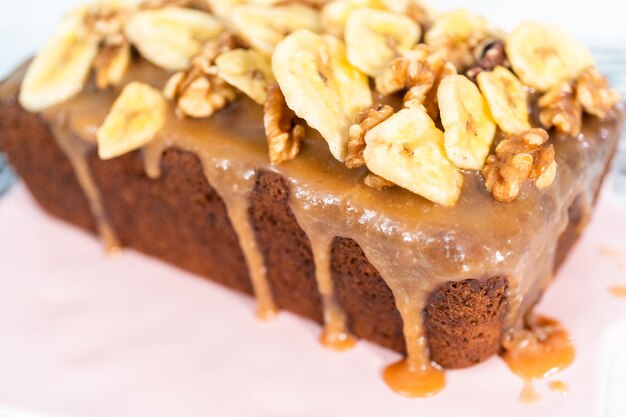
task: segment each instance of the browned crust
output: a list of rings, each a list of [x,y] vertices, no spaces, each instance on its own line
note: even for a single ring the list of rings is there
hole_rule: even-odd
[[[250,295],[252,290],[241,251],[221,200],[206,181],[197,156],[171,148],[163,154],[161,179],[153,180],[146,177],[141,154],[137,152],[104,163],[94,154],[89,158],[93,174],[101,189],[111,222],[124,244]],[[322,301],[315,282],[313,259],[308,239],[297,223],[288,205],[289,191],[287,182],[275,172],[260,172],[251,198],[250,216],[268,267],[268,278],[278,306],[322,323]],[[497,277],[482,282],[474,280],[446,284],[432,294],[424,313],[427,337],[433,359],[447,368],[465,367],[485,359],[498,350],[503,318],[506,311],[506,279]],[[0,147],[4,147],[10,159],[39,203],[51,214],[93,232],[95,228],[87,203],[68,163],[42,119],[23,110],[13,100],[0,104]],[[354,241],[336,237],[332,250],[332,271],[338,298],[346,309],[350,330],[356,335],[400,352],[405,351],[401,319],[396,309],[391,291]],[[567,237],[567,244],[576,238]]]

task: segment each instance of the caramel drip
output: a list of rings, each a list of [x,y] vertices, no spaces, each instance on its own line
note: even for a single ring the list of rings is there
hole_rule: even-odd
[[[236,233],[245,259],[247,263],[252,284],[257,302],[257,316],[265,321],[272,318],[278,313],[267,277],[267,269],[265,265],[264,258],[258,246],[252,225],[248,213],[250,193],[254,185],[256,174],[254,169],[232,170],[227,160],[214,157],[214,153],[207,147],[198,147],[197,143],[192,143],[181,139],[174,141],[162,139],[169,136],[162,135],[144,148],[144,162],[147,175],[151,178],[158,178],[160,174],[161,157],[167,148],[175,147],[195,153],[201,160],[205,176],[209,184],[213,187],[224,202],[229,219]]]
[[[120,251],[121,247],[116,234],[112,226],[109,221],[104,205],[99,188],[94,179],[90,169],[88,160],[89,154],[93,147],[67,128],[66,123],[54,123],[51,128],[60,148],[64,153],[72,166],[76,177],[87,199],[93,217],[96,223],[98,232],[102,240],[106,252],[110,255],[114,255]]]
[[[410,395],[429,395],[442,388],[445,380],[442,372],[431,363],[424,332],[422,313],[430,293],[444,283],[503,276],[509,279],[509,312],[505,328],[521,330],[522,316],[532,307],[552,278],[556,241],[568,223],[568,208],[579,194],[588,198],[603,174],[606,161],[611,149],[607,144],[607,137],[616,137],[622,120],[603,122],[587,118],[583,134],[577,139],[553,137],[559,171],[554,184],[543,191],[527,187],[513,204],[496,204],[485,188],[479,173],[465,172],[465,182],[460,201],[453,207],[439,206],[398,187],[380,192],[363,185],[364,170],[349,170],[330,155],[327,144],[314,131],[309,133],[297,158],[277,166],[269,165],[262,119],[262,108],[244,97],[208,118],[200,120],[177,119],[172,110],[160,137],[144,149],[147,174],[152,177],[158,176],[161,156],[169,146],[195,153],[201,161],[208,181],[222,197],[244,252],[262,314],[274,312],[274,307],[263,261],[248,219],[248,197],[258,170],[273,170],[281,174],[290,184],[290,205],[313,245],[318,281],[324,301],[328,335],[347,335],[344,316],[333,294],[330,272],[330,241],[336,236],[352,239],[357,242],[393,293],[403,321],[408,356],[406,360],[387,369],[383,375],[394,390]],[[93,146],[95,134],[123,85],[116,90],[100,91],[90,87],[73,99],[46,112],[44,116],[52,126],[64,126]],[[139,80],[161,88],[168,76],[164,71],[138,60],[129,71],[126,81]],[[525,361],[521,349],[506,355],[513,367]],[[87,181],[84,186],[88,195],[95,187]],[[538,346],[554,346],[553,342],[539,341]],[[81,145],[68,145],[81,150]]]
[[[334,350],[341,351],[352,348],[356,343],[356,339],[350,333],[347,327],[347,320],[346,315],[335,295],[331,267],[331,246],[334,235],[322,233],[327,228],[320,224],[326,220],[323,218],[319,219],[307,213],[306,207],[301,206],[292,198],[290,206],[300,226],[309,238],[314,259],[316,280],[323,304],[324,329],[321,335],[320,340],[323,345]]]
[[[535,404],[541,401],[542,399],[541,395],[536,391],[535,385],[532,380],[525,380],[523,388],[518,399],[520,403],[527,404]]]
[[[505,351],[503,358],[508,367],[517,375],[524,379],[526,385],[519,400],[526,402],[524,399],[529,397],[528,392],[533,381],[547,378],[568,367],[573,362],[575,355],[575,349],[571,341],[569,333],[556,321],[543,317],[534,317],[527,329],[520,329],[512,332],[506,336],[503,345]]]

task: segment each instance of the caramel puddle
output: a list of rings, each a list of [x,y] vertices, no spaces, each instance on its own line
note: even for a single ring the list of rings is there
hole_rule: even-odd
[[[423,365],[415,364],[411,363],[408,359],[404,359],[389,366],[383,371],[383,379],[394,392],[407,397],[430,397],[442,390],[445,386],[445,372],[438,366],[431,363]]]
[[[609,292],[614,296],[618,298],[626,298],[626,286],[620,285],[616,285],[609,288]]]
[[[532,319],[527,328],[514,331],[505,337],[503,344],[505,352],[502,356],[504,361],[514,373],[524,379],[525,385],[519,400],[524,403],[536,402],[540,397],[534,390],[533,382],[547,378],[568,367],[573,362],[575,355],[575,350],[568,332],[554,319],[538,316]]]

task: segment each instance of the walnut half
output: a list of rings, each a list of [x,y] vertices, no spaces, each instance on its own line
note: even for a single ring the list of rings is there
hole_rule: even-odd
[[[357,118],[357,123],[351,126],[349,130],[348,153],[345,162],[346,166],[351,169],[360,167],[366,164],[362,155],[365,148],[365,135],[372,129],[390,117],[394,112],[393,108],[388,105],[383,105],[379,104],[368,108],[362,111]]]
[[[551,185],[556,175],[556,167],[554,147],[545,143],[550,139],[546,130],[535,128],[520,134],[509,135],[498,144],[495,155],[490,155],[482,172],[487,189],[491,192],[495,200],[505,203],[509,203],[516,200],[525,181],[530,180],[538,189],[543,189]]]
[[[575,137],[580,134],[582,127],[582,108],[576,97],[576,93],[573,84],[569,82],[564,82],[551,89],[540,98],[538,103],[539,107],[539,115],[541,123],[548,128],[555,127],[559,133]]]
[[[269,147],[269,157],[272,164],[279,164],[286,161],[291,160],[296,157],[300,150],[301,143],[305,136],[305,128],[294,112],[288,108],[283,94],[278,84],[274,83],[268,90],[266,103],[264,109],[264,125]]]
[[[617,105],[621,99],[619,93],[615,90],[610,89],[607,78],[602,75],[596,68],[589,68],[581,74],[576,84],[577,98],[584,109],[587,113],[597,116],[599,119],[604,120],[608,118],[615,105]]]

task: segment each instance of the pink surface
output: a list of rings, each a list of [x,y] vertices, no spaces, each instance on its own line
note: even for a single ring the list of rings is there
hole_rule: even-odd
[[[605,197],[600,205],[590,229],[537,311],[560,319],[572,333],[578,354],[574,365],[555,377],[571,386],[567,396],[550,393],[545,382],[536,384],[545,401],[531,406],[516,403],[523,382],[509,372],[499,357],[468,370],[449,372],[447,389],[433,399],[404,399],[390,392],[379,376],[384,366],[397,359],[397,355],[362,341],[353,351],[338,353],[326,350],[317,343],[319,327],[285,312],[268,324],[255,319],[253,301],[129,250],[116,259],[107,259],[96,239],[46,216],[34,203],[21,184],[0,202],[0,415],[28,415],[32,412],[58,416],[164,416],[410,416],[431,415],[444,416],[602,416],[607,362],[606,336],[611,326],[626,318],[626,300],[609,296],[608,286],[626,283],[623,267],[612,251],[626,256],[626,214]]]

